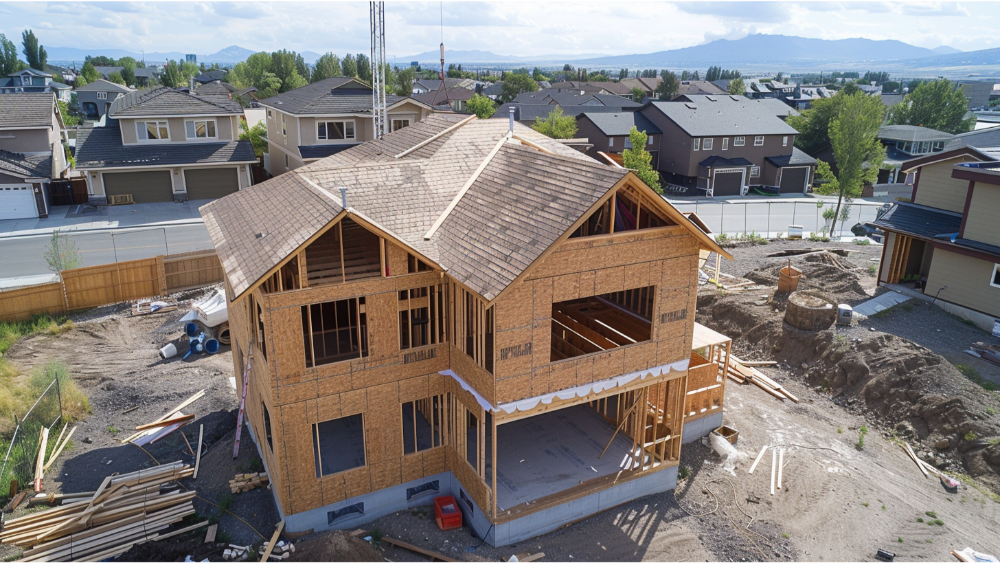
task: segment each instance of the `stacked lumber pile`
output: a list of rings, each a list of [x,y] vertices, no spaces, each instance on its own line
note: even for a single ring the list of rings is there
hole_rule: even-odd
[[[181,532],[165,533],[160,532],[196,512],[192,502],[195,492],[180,492],[175,482],[192,474],[193,470],[179,461],[171,464],[131,473],[107,477],[98,490],[87,496],[64,497],[59,507],[6,521],[0,534],[0,542],[25,548],[22,561],[61,561],[84,560],[97,561],[120,555],[136,544],[159,539]]]
[[[137,432],[123,439],[122,443],[132,442],[140,446],[156,442],[189,423],[194,419],[194,415],[185,415],[180,411],[205,395],[205,391],[201,390],[197,393],[154,421],[136,427]]]
[[[782,400],[788,399],[796,403],[800,401],[786,389],[776,382],[765,375],[750,364],[767,365],[773,365],[778,362],[745,362],[733,355],[730,355],[727,374],[729,378],[741,384],[746,384],[751,383],[759,387],[771,395]]]
[[[254,473],[237,474],[234,479],[229,481],[232,493],[236,494],[246,492],[269,484],[269,476],[264,472]]]

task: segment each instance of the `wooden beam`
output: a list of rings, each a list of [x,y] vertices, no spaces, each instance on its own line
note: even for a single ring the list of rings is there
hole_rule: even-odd
[[[422,548],[416,546],[384,535],[380,540],[391,544],[437,560],[450,563],[460,561],[439,553]]]
[[[196,454],[195,464],[193,476],[193,480],[197,478],[200,463],[200,459],[202,451],[203,439],[203,423],[199,427],[199,431],[198,448]]]
[[[268,558],[273,550],[281,533],[283,529],[285,524],[284,520],[281,520],[278,524],[276,529],[268,543],[267,547],[262,556],[260,560],[262,563],[267,562]]]

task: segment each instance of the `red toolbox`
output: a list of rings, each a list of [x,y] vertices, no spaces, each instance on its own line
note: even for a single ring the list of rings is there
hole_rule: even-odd
[[[462,515],[453,496],[441,496],[434,499],[435,511],[435,517],[437,524],[441,530],[450,530],[462,527]]]

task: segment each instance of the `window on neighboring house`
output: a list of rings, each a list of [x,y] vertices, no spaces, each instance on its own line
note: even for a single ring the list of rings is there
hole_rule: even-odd
[[[443,445],[442,422],[444,412],[445,394],[419,400],[402,403],[402,416],[403,450],[404,455],[426,450]]]
[[[272,430],[270,417],[268,409],[266,405],[262,402],[262,407],[264,423],[264,429],[266,438],[268,445],[273,453],[273,447]]]
[[[783,136],[782,139],[782,147],[787,146],[788,142],[788,136]]]
[[[652,135],[651,135],[647,137],[647,145],[652,145],[653,143],[653,139]]]
[[[353,121],[329,121],[325,122],[318,122],[317,138],[323,140],[343,140],[355,138],[355,129]]]
[[[722,145],[721,150],[728,150],[729,139],[730,138],[726,137],[722,139]]]
[[[693,150],[695,151],[699,151],[700,149],[700,143],[701,139],[699,138],[694,138],[693,141]]]
[[[760,175],[760,167],[758,166],[752,166],[750,170],[750,177],[753,178],[758,178]]]
[[[272,110],[268,109],[267,112],[267,117],[268,119],[272,119],[273,118],[273,114]]]
[[[737,136],[735,137],[734,138],[734,146],[738,147],[743,146],[745,146],[745,136]]]
[[[287,136],[286,119],[284,114],[282,114],[281,117],[281,132],[284,137],[286,137],[286,142],[287,140]]]
[[[1000,288],[1000,264],[995,264],[994,269],[992,275],[991,282],[991,286]]]
[[[97,99],[107,99],[108,97],[107,92],[97,92]]]
[[[188,139],[195,139],[200,138],[209,139],[213,139],[217,138],[216,129],[216,124],[215,120],[189,120],[185,122],[186,135]]]
[[[443,342],[446,337],[446,328],[444,323],[447,298],[445,289],[443,285],[439,284],[431,286],[399,291],[398,309],[399,313],[400,349],[404,350]]]
[[[707,138],[703,139],[702,144],[704,150],[712,150],[714,141],[714,139],[710,138]]]
[[[754,146],[763,146],[764,144],[764,136],[755,136],[754,141]]]
[[[391,122],[391,130],[394,131],[407,127],[411,124],[409,119],[393,119]]]
[[[366,464],[363,414],[357,414],[318,423],[312,425],[316,478],[367,465]]]
[[[608,146],[610,147],[614,147],[614,137],[609,137]]]
[[[368,356],[367,321],[364,297],[301,306],[302,316],[306,367],[314,367]]]
[[[169,140],[168,122],[164,121],[138,121],[136,124],[137,137],[139,141],[152,140]]]

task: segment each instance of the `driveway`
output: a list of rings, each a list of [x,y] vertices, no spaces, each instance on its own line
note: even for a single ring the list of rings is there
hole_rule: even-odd
[[[48,218],[44,219],[37,218],[0,220],[0,238],[16,236],[26,236],[51,233],[55,228],[63,232],[73,230],[116,229],[131,227],[155,226],[198,223],[202,222],[199,207],[213,200],[193,200],[181,203],[171,202],[110,206],[73,205],[52,207]]]

